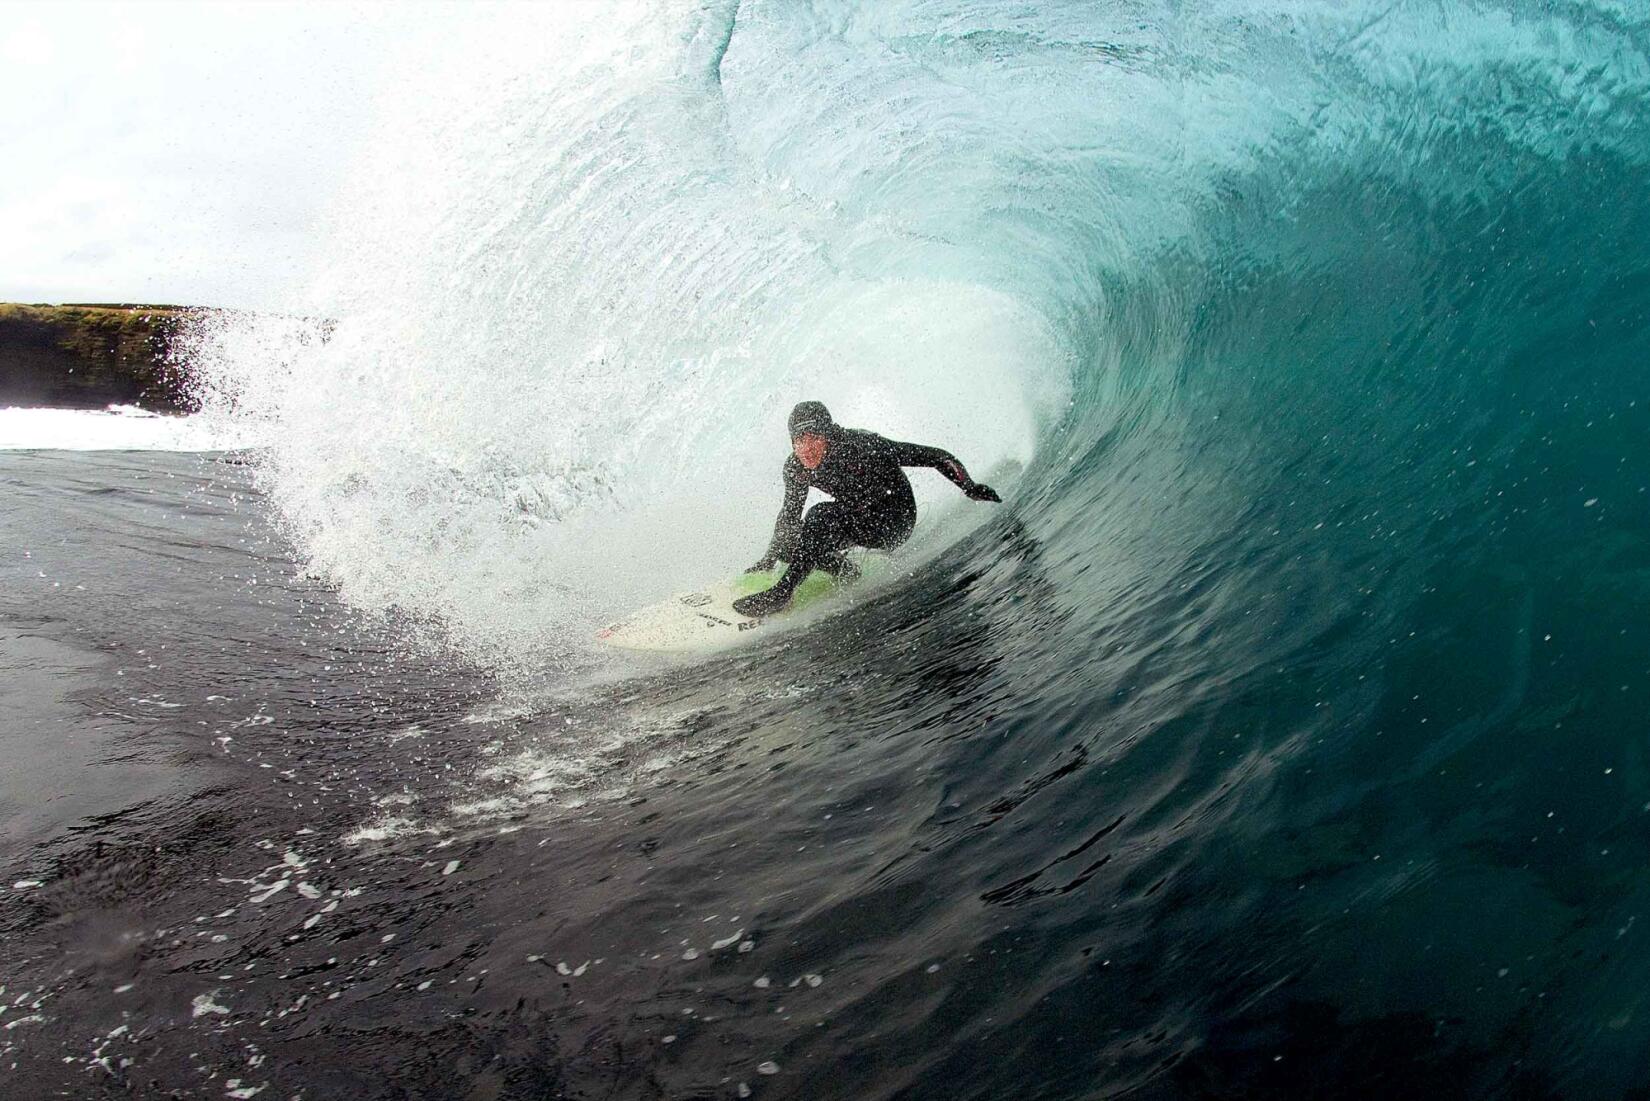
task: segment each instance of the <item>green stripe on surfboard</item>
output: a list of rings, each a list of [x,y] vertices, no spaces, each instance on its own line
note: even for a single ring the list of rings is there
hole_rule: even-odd
[[[834,577],[822,571],[813,571],[798,587],[786,612],[799,610],[841,590]],[[734,581],[737,596],[742,596],[765,590],[777,583],[783,571],[776,569],[743,574]],[[884,556],[870,556],[858,561],[864,575],[871,575],[879,572]]]

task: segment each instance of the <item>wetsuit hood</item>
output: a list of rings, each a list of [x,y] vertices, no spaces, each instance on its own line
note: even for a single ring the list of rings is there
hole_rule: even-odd
[[[833,434],[835,424],[826,406],[819,401],[806,401],[796,404],[788,417],[788,431],[792,440],[804,433],[826,436]]]

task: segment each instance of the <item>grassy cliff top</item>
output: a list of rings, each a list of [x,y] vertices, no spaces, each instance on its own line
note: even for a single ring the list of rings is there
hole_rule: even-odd
[[[34,304],[0,303],[0,404],[93,406],[110,402],[132,402],[160,410],[186,409],[182,373],[170,360],[171,342],[190,309],[158,304]]]

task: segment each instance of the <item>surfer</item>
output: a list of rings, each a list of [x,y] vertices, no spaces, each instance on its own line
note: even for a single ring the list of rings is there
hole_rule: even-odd
[[[944,449],[889,440],[872,432],[840,427],[820,401],[803,401],[794,407],[787,422],[793,450],[783,465],[784,499],[768,550],[747,572],[769,571],[781,559],[788,567],[775,586],[734,601],[733,608],[745,616],[764,616],[786,607],[799,584],[816,568],[851,582],[860,570],[841,553],[851,545],[885,550],[897,547],[911,535],[917,514],[911,485],[902,466],[933,467],[975,501],[1001,502],[998,494],[988,486],[974,481],[956,458]],[[802,516],[809,487],[817,488],[834,499],[816,505]]]

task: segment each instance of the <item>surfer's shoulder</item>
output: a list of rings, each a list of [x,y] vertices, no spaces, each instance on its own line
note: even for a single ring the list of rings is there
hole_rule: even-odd
[[[885,448],[890,444],[887,439],[872,431],[860,429],[841,429],[838,439],[857,449],[873,451]]]

